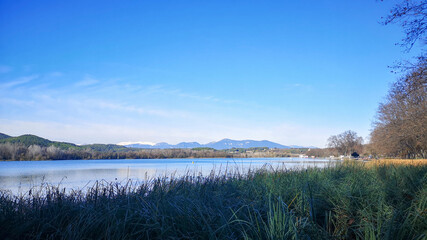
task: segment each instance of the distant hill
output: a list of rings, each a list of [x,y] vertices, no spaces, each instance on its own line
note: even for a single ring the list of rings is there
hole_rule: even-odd
[[[0,139],[4,139],[12,137],[11,136],[1,133],[0,134]]]
[[[13,143],[19,143],[25,145],[25,146],[36,145],[47,147],[53,144],[52,143],[51,141],[34,135],[33,135],[28,134],[17,137],[11,137],[5,138],[0,140],[0,143],[8,143],[6,142]]]
[[[113,144],[92,144],[79,146],[75,144],[71,143],[63,142],[51,141],[47,139],[39,137],[35,135],[28,134],[17,137],[11,137],[5,134],[0,134],[0,143],[18,143],[23,145],[27,147],[33,145],[38,145],[42,147],[46,147],[53,146],[63,149],[88,149],[96,151],[111,151],[115,152],[122,151],[126,151],[130,148]]]
[[[287,149],[291,147],[285,146],[280,144],[265,140],[261,141],[249,140],[239,140],[223,139],[216,142],[211,142],[207,144],[201,144],[197,142],[183,142],[173,145],[163,142],[152,145],[140,144],[136,144],[124,145],[127,147],[137,148],[158,149],[186,148],[210,148],[219,150],[235,148],[244,148],[265,147],[272,148]]]
[[[197,142],[182,142],[178,144],[177,143],[176,147],[181,148],[198,148],[203,147],[202,145]]]
[[[27,147],[31,145],[38,145],[44,147],[54,146],[62,149],[77,148],[78,146],[74,144],[70,143],[62,142],[51,141],[47,139],[36,136],[37,135],[25,134],[27,135],[22,135],[18,137],[11,137],[0,139],[0,143],[8,143],[6,142],[13,143],[18,143],[23,145]]]

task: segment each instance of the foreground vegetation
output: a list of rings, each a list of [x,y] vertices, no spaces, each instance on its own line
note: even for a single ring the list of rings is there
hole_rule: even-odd
[[[208,178],[190,175],[177,179],[160,178],[141,184],[130,183],[114,184],[97,183],[88,192],[74,191],[67,194],[64,189],[47,186],[38,191],[33,190],[25,196],[14,197],[4,192],[0,195],[0,239],[207,239],[425,239],[427,235],[427,165],[411,166],[412,165],[372,164],[368,168],[362,164],[350,162],[322,169],[312,169],[297,171],[267,168],[246,174],[213,174]]]
[[[377,160],[373,160],[365,163],[365,166],[369,166],[386,165],[407,165],[418,166],[427,165],[427,159],[379,159]]]

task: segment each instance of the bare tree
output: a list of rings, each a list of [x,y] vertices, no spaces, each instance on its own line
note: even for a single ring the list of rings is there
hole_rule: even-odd
[[[371,134],[371,142],[374,148],[381,154],[388,156],[397,156],[409,158],[422,157],[427,157],[427,82],[427,61],[425,61],[419,63],[417,68],[396,82],[390,90],[385,102],[380,104],[374,124],[374,128]]]
[[[421,157],[426,157],[427,144],[427,57],[424,48],[417,59],[416,63],[399,63],[397,67],[406,74],[392,85],[385,102],[381,103],[378,109],[376,119],[373,124],[370,147],[371,151],[384,156],[412,158]],[[401,25],[406,35],[401,44],[409,52],[417,41],[424,45],[427,43],[427,38],[426,34],[427,26],[427,2],[424,0],[403,0],[393,8],[383,22],[386,25],[392,23],[397,23]]]
[[[358,137],[356,132],[349,130],[340,134],[329,137],[328,142],[328,147],[333,148],[337,150],[339,154],[342,154],[347,156],[354,152],[359,151],[360,153],[362,149],[363,139],[362,137]]]
[[[395,5],[388,16],[384,19],[383,24],[387,25],[393,23],[397,23],[401,25],[405,33],[406,37],[402,41],[400,45],[406,47],[407,51],[411,50],[414,44],[419,40],[423,45],[427,43],[426,31],[427,29],[427,2],[424,0],[405,0],[400,3]]]

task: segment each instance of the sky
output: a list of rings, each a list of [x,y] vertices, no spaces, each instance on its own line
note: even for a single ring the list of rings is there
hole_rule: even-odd
[[[77,143],[164,142],[174,144],[184,141],[212,142],[225,138],[237,139],[270,140],[280,144],[325,147],[328,137],[349,130],[355,131],[367,141],[379,103],[384,100],[391,83],[399,77],[388,68],[397,61],[410,58],[412,54],[395,45],[404,37],[399,26],[380,24],[381,18],[387,15],[395,1],[382,2],[373,0],[351,1],[334,0],[274,1],[78,1],[8,1],[0,0],[0,132],[10,135],[34,134],[52,140]]]

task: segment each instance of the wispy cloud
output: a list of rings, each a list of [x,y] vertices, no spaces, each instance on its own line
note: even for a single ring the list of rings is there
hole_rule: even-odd
[[[75,86],[78,87],[85,87],[97,84],[98,82],[99,84],[99,80],[96,79],[88,75],[86,75],[83,80],[76,83]]]
[[[285,90],[295,90],[304,91],[308,92],[313,90],[313,86],[308,84],[298,83],[292,83],[290,84],[286,84],[284,87]]]
[[[94,99],[90,99],[85,101],[85,105],[88,105],[104,109],[116,111],[120,111],[134,113],[142,115],[147,115],[163,117],[170,118],[175,118],[177,117],[182,118],[188,118],[192,115],[190,113],[174,110],[154,109],[141,107],[132,105],[122,104],[114,102],[103,100]]]
[[[38,78],[40,76],[38,75],[33,75],[29,76],[21,77],[12,81],[8,82],[5,83],[0,85],[0,88],[10,88],[27,83],[33,80]]]
[[[25,107],[31,107],[35,105],[35,101],[31,100],[24,100],[9,98],[0,98],[0,102],[2,102],[2,104],[8,104],[16,106]]]
[[[54,72],[52,72],[48,74],[48,76],[53,77],[62,77],[64,74],[62,72],[56,71]]]
[[[226,99],[219,98],[214,96],[191,93],[181,90],[183,89],[173,88],[168,88],[163,85],[154,85],[147,88],[147,91],[152,94],[161,94],[178,97],[201,101],[214,102],[231,104],[234,103],[238,103],[236,104],[242,103],[241,101]]]
[[[12,68],[9,66],[4,65],[0,65],[0,74],[8,73],[8,72],[12,71]]]

